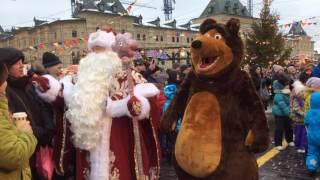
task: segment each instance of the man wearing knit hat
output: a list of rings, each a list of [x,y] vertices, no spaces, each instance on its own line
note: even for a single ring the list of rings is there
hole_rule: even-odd
[[[42,63],[45,68],[47,72],[47,73],[51,75],[57,79],[59,79],[62,73],[62,63],[58,57],[52,53],[48,52],[45,52],[43,55],[42,59]]]

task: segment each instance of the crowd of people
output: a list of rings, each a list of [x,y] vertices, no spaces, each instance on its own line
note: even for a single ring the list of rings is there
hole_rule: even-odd
[[[319,106],[320,74],[320,64],[316,65],[312,64],[308,64],[304,66],[300,66],[289,65],[285,67],[278,65],[274,65],[270,68],[264,68],[254,65],[250,67],[247,65],[243,68],[251,77],[256,88],[257,92],[264,104],[267,111],[269,105],[275,121],[274,144],[276,149],[280,151],[284,150],[286,147],[283,143],[283,136],[289,146],[295,147],[298,153],[306,153],[306,158],[305,163],[307,168],[311,175],[315,174],[319,165],[319,148],[318,150],[320,139],[318,133],[320,125],[319,116],[320,111]]]
[[[157,59],[144,60],[140,59],[131,61],[132,55],[130,51],[134,50],[136,45],[128,35],[117,34],[109,29],[102,29],[90,35],[88,46],[90,53],[82,59],[80,65],[73,65],[63,69],[61,59],[51,52],[44,52],[41,60],[26,64],[22,51],[14,48],[0,48],[0,91],[0,121],[0,139],[0,179],[88,179],[138,179],[142,177],[152,179],[159,179],[160,167],[160,157],[170,160],[173,144],[180,125],[179,123],[172,135],[160,132],[160,121],[161,115],[169,105],[184,78],[191,69],[191,65],[182,65],[174,63],[172,69],[164,69],[160,67]],[[105,121],[109,120],[113,124],[94,124],[93,117],[100,112],[101,103],[108,105],[102,109],[100,118]],[[95,131],[101,130],[99,126],[106,126],[101,134],[101,139],[109,137],[108,144],[100,143],[95,138]],[[140,154],[137,154],[134,122],[138,118]],[[14,118],[15,114],[22,112],[26,114],[26,118],[21,121]],[[142,172],[137,172],[137,156],[141,156]],[[108,79],[108,75],[102,75],[103,71],[117,76],[115,81]],[[94,97],[104,97],[105,93],[109,94],[107,99],[97,98],[91,104],[87,101]],[[123,70],[119,69],[118,57],[121,61]],[[94,77],[100,77],[92,79],[88,72],[92,72]],[[110,86],[109,91],[102,90],[102,86],[105,88]],[[104,149],[104,145],[109,146],[109,152]],[[79,113],[84,120],[78,120]],[[94,130],[87,134],[92,126]],[[106,155],[101,155],[102,148]],[[122,47],[116,47],[118,42]],[[91,113],[88,107],[93,108]],[[123,49],[125,43],[127,49]],[[110,130],[105,130],[110,126]]]

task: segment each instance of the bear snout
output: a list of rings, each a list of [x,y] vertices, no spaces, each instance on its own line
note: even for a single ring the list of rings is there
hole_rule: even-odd
[[[200,40],[196,40],[192,42],[192,45],[191,43],[192,48],[197,49],[201,48],[202,44],[202,42]]]

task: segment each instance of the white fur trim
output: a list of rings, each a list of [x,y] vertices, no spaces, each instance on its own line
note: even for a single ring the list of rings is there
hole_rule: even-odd
[[[72,95],[66,115],[71,124],[71,129],[74,134],[73,138],[75,146],[81,149],[89,150],[89,151],[96,147],[103,133],[103,122],[100,118],[104,117],[108,93],[114,89],[113,85],[117,82],[115,77],[117,73],[121,72],[121,61],[115,52],[106,52],[104,53],[90,53],[81,61],[77,78],[78,78],[77,82],[74,87],[74,92]]]
[[[127,96],[126,98],[119,100],[114,101],[109,98],[108,99],[106,111],[107,111],[107,114],[110,114],[112,118],[117,118],[125,116],[127,116],[131,118],[133,118],[133,117],[130,113],[127,106],[129,99],[130,101],[131,96]],[[147,98],[143,97],[144,96],[135,95],[136,98],[140,101],[142,106],[141,113],[137,118],[139,119],[137,120],[142,120],[148,118],[149,118],[150,112],[150,108],[151,110],[150,104]]]
[[[39,96],[40,98],[49,103],[51,103],[55,101],[58,95],[60,90],[61,90],[61,85],[58,80],[53,77],[53,76],[47,74],[42,76],[43,77],[47,78],[49,81],[49,86],[50,88],[45,92],[40,92],[36,87],[36,92]]]
[[[157,95],[161,92],[159,90],[154,84],[150,83],[140,83],[142,84],[137,84],[134,88],[134,94],[137,95],[142,96],[146,98],[152,97]]]
[[[73,78],[72,75],[67,75],[63,77],[60,81],[60,83],[62,83],[64,87],[63,90],[63,95],[65,102],[67,106],[68,108],[72,97],[72,95],[74,92],[74,86],[75,86],[72,81]]]
[[[103,121],[103,133],[101,138],[100,141],[95,148],[90,151],[90,166],[91,164],[90,179],[93,180],[109,180],[110,178],[109,174],[110,172],[110,141],[111,131],[112,121],[111,117],[107,116],[106,116],[100,120]]]
[[[127,107],[127,104],[130,98],[130,96],[128,96],[125,98],[120,100],[116,100],[114,101],[110,98],[108,98],[107,105],[107,114],[110,114],[112,118],[117,118],[125,116],[129,116],[127,115],[130,114]]]
[[[285,88],[285,89],[282,90],[282,93],[286,94],[290,94],[290,89]]]
[[[149,118],[150,112],[150,108],[151,110],[150,104],[147,98],[143,97],[144,96],[135,95],[136,97],[140,102],[142,106],[141,108],[141,112],[139,116],[137,118],[138,120],[142,120],[148,118]],[[128,116],[132,118],[134,117],[131,115],[129,111],[128,112]]]
[[[295,93],[298,94],[303,91],[304,91],[305,87],[302,83],[303,82],[301,82],[298,80],[294,82],[293,85]]]
[[[115,44],[115,36],[112,31],[108,33],[104,31],[98,30],[99,31],[90,34],[88,41],[88,49],[91,50],[95,47],[97,46],[106,48],[107,50],[111,50],[113,45]]]

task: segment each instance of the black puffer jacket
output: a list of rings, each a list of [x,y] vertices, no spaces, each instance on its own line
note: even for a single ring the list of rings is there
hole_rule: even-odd
[[[38,96],[35,91],[30,77],[25,76],[25,77],[17,79],[10,77],[7,79],[8,85],[6,93],[8,98],[9,108],[12,113],[19,112],[26,112],[34,133],[40,145],[50,145],[55,132],[55,128],[53,120],[53,114],[50,105],[41,100]]]

